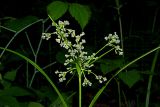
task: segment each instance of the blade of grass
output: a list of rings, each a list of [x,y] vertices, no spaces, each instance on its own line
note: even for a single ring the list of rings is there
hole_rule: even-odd
[[[55,85],[49,77],[43,70],[40,66],[39,68],[39,64],[38,66],[36,63],[25,56],[15,51],[1,47],[0,48],[0,49],[4,50],[4,49],[9,52],[14,54],[22,58],[27,61],[32,65],[44,76],[54,89],[58,95],[60,99],[61,100],[63,105],[65,106],[63,107],[67,107],[67,105],[63,97],[56,86]],[[0,57],[1,59],[1,55]]]

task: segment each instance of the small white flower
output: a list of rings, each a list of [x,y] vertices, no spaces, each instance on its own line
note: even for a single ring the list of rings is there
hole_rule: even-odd
[[[56,39],[56,42],[60,43],[60,39]]]
[[[69,25],[69,21],[64,21],[65,26],[66,25]]]

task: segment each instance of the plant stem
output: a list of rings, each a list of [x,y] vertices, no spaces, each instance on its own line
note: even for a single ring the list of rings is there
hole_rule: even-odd
[[[122,50],[124,51],[123,37],[123,33],[122,26],[121,15],[120,17],[121,14],[120,13],[121,5],[119,4],[119,0],[115,0],[116,4],[116,9],[118,13],[118,19],[119,23],[120,37]],[[124,54],[123,52],[123,56],[124,58]]]
[[[82,86],[81,88],[82,84],[81,79],[82,72],[81,74],[81,69],[79,65],[79,64],[76,63],[76,68],[78,73],[79,83],[79,107],[83,106],[82,105],[82,101],[81,103],[82,97]]]
[[[42,38],[40,36],[40,42],[39,40],[38,46],[36,50],[34,50],[29,38],[28,36],[27,40],[28,39],[29,44],[34,56],[34,60],[36,64],[37,63],[37,59],[39,52],[42,42]],[[34,68],[34,72],[31,79],[29,86],[30,87],[31,87],[36,74],[37,74],[37,70],[38,69]],[[42,21],[42,32],[44,32],[44,21]]]
[[[26,61],[26,86],[29,87],[29,74],[28,65],[28,61]]]
[[[87,61],[91,63],[89,64],[91,64],[102,58],[104,56],[113,50],[115,49],[113,48],[108,51],[104,53],[96,59],[91,62],[89,61],[91,60]]]
[[[157,50],[154,56],[154,59],[153,60],[151,69],[149,77],[147,91],[146,98],[145,107],[149,107],[149,103],[150,95],[151,85],[154,72],[156,63],[158,58],[159,52],[160,50]]]
[[[26,29],[34,24],[44,21],[41,19],[38,20],[26,26],[20,30],[16,32],[16,30],[14,36],[12,37],[5,47],[5,49],[1,52],[0,56],[4,56],[3,55],[5,51],[12,42],[17,36],[17,35]],[[5,27],[0,26],[0,27],[5,28]]]
[[[118,90],[118,94],[119,98],[118,97],[119,103],[119,107],[121,107],[121,94],[120,87],[120,83],[117,79]]]
[[[159,53],[160,50],[157,50],[154,56],[154,58],[152,64],[150,73],[148,83],[147,91],[146,98],[145,107],[149,107],[149,105],[150,93],[152,80],[155,67]],[[158,7],[155,12],[154,14],[155,14],[153,19],[152,32],[153,34],[155,27],[155,25],[158,13],[159,9],[159,7]],[[160,45],[159,44],[159,46],[160,46]]]
[[[81,81],[81,73],[79,76],[79,107],[81,107],[81,101],[82,97],[81,99],[82,94]]]

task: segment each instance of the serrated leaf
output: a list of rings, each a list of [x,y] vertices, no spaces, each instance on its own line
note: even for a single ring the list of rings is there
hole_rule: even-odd
[[[54,20],[56,20],[61,17],[65,14],[68,8],[68,4],[64,2],[59,1],[55,1],[51,3],[47,6],[47,12],[50,17]]]
[[[4,79],[11,80],[9,81],[14,81],[16,77],[17,70],[11,70],[13,71],[6,72],[4,76]]]
[[[30,102],[28,105],[28,107],[45,107],[41,104],[36,102]]]
[[[7,28],[12,30],[16,32],[20,30],[29,24],[30,24],[38,20],[38,18],[34,16],[25,16],[27,17],[22,17],[24,18],[10,20],[4,23],[4,26],[7,27]]]
[[[23,96],[32,95],[30,92],[22,88],[18,87],[9,87],[11,88],[7,88],[5,89],[0,91],[0,96]]]
[[[7,96],[0,96],[0,106],[3,107],[20,107],[18,102],[15,97]]]
[[[118,74],[118,75],[121,80],[127,85],[130,87],[128,88],[130,88],[141,79],[140,73],[136,70],[130,70],[132,71],[122,72]]]
[[[78,20],[78,22],[83,30],[84,28],[87,24],[91,16],[91,12],[88,6],[83,5],[75,3],[71,3],[73,4],[70,4],[69,11],[72,17],[74,17],[77,22]]]

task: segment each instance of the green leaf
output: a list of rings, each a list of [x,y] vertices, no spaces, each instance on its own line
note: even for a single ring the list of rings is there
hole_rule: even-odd
[[[73,96],[77,93],[75,92],[65,92],[67,93],[62,93],[62,94],[66,101],[68,105],[68,107],[72,107]],[[54,107],[63,107],[62,102],[61,102],[59,97],[57,97],[57,99],[53,101],[51,105],[49,106]]]
[[[23,96],[32,95],[29,91],[19,87],[9,87],[11,88],[7,88],[5,89],[0,91],[0,96]]]
[[[103,73],[104,74],[105,74],[117,69],[118,68],[122,67],[123,65],[123,59],[121,58],[117,58],[119,59],[111,59],[113,60],[108,59],[104,59],[100,60],[100,64],[101,62],[100,66],[101,70]]]
[[[130,87],[128,88],[130,88],[141,79],[140,73],[136,70],[130,70],[132,71],[122,72],[118,74],[118,75],[121,80],[127,85]]]
[[[84,28],[87,24],[91,16],[91,12],[88,6],[83,5],[75,3],[71,3],[73,4],[70,4],[69,11],[72,17],[74,17],[77,22],[78,20],[78,22],[83,30]]]
[[[27,16],[19,19],[15,19],[9,20],[8,21],[4,23],[4,26],[8,28],[9,29],[10,29],[16,32],[22,29],[29,24],[35,22],[37,19],[38,21],[38,18],[34,16]]]
[[[16,77],[17,70],[11,70],[13,71],[6,72],[4,76],[4,79],[11,80],[9,81],[14,81]]]
[[[30,102],[28,105],[28,107],[45,107],[41,104],[36,102]]]
[[[0,107],[20,107],[18,101],[17,102],[16,98],[9,96],[0,96]]]
[[[51,3],[47,6],[47,12],[50,17],[54,20],[56,20],[61,17],[62,17],[65,12],[66,14],[66,12],[68,8],[68,4],[60,1],[55,1]]]

